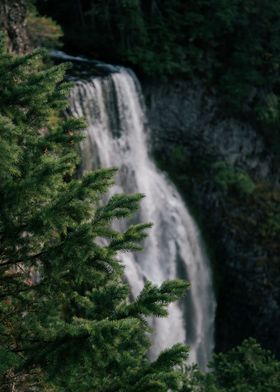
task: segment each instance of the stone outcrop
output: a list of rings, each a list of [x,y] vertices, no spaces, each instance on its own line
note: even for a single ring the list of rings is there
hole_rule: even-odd
[[[213,96],[209,95],[199,82],[194,83],[183,81],[176,81],[171,83],[147,82],[143,84],[145,97],[148,108],[148,115],[153,131],[153,142],[158,148],[162,143],[166,148],[166,142],[175,142],[180,140],[193,148],[197,148],[206,152],[214,154],[217,158],[225,160],[232,164],[251,171],[256,177],[266,178],[273,174],[273,161],[263,139],[250,124],[233,118],[223,117],[219,110],[219,102]]]

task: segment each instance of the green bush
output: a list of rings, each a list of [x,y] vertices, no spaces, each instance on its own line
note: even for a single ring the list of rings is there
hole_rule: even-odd
[[[233,190],[237,192],[242,195],[249,195],[253,193],[256,187],[254,182],[246,172],[235,168],[225,162],[216,162],[213,166],[215,172],[214,179],[217,184],[226,192]]]
[[[243,344],[227,353],[222,353],[215,355],[213,360],[210,364],[211,371],[205,378],[205,383],[202,392],[275,392],[280,390],[280,363],[269,350],[264,350],[254,339],[244,340]]]

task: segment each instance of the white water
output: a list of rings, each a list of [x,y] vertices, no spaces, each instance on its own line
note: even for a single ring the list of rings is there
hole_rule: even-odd
[[[178,342],[186,342],[191,346],[190,361],[195,362],[205,369],[214,346],[214,333],[215,301],[210,268],[198,228],[177,191],[164,175],[157,170],[149,155],[146,141],[147,123],[143,108],[141,90],[134,74],[123,68],[117,68],[117,72],[105,77],[96,77],[86,81],[78,81],[72,90],[70,99],[72,115],[86,118],[88,126],[85,140],[81,143],[82,165],[83,172],[98,167],[119,167],[117,183],[112,192],[134,193],[139,191],[147,196],[142,202],[138,219],[142,222],[150,222],[154,224],[145,243],[145,250],[136,254],[121,254],[126,267],[126,275],[134,296],[138,294],[147,279],[159,285],[165,280],[177,277],[187,278],[191,283],[191,288],[182,302],[170,305],[168,318],[152,320],[155,330],[153,338],[152,358],[156,356],[161,350]]]

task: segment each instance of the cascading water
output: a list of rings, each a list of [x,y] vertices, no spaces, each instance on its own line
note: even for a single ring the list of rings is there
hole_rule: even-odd
[[[130,193],[140,192],[146,195],[142,203],[138,218],[142,222],[150,222],[154,224],[145,243],[143,252],[121,255],[126,267],[126,276],[134,296],[138,294],[147,279],[158,284],[166,280],[180,277],[190,280],[191,288],[182,302],[169,305],[169,318],[152,320],[155,329],[153,340],[152,357],[156,356],[161,350],[178,342],[186,342],[191,346],[190,361],[198,363],[201,368],[205,369],[214,346],[214,331],[215,301],[209,263],[205,253],[199,231],[180,196],[174,187],[163,174],[158,171],[149,156],[146,140],[147,122],[145,117],[140,86],[134,74],[125,68],[117,67],[114,72],[104,77],[95,77],[85,81],[77,81],[71,92],[70,100],[71,112],[77,117],[84,117],[87,122],[86,137],[81,144],[82,166],[83,171],[91,170],[97,167],[118,167],[117,184],[112,191]]]

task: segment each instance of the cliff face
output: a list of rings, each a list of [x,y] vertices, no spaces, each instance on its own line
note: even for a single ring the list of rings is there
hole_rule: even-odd
[[[206,152],[213,153],[217,158],[226,160],[232,164],[241,167],[254,173],[257,177],[266,178],[273,173],[273,166],[272,159],[269,152],[260,136],[250,124],[236,120],[232,118],[223,118],[219,112],[219,102],[213,97],[211,97],[199,83],[193,83],[182,81],[176,81],[171,84],[152,83],[144,82],[144,92],[148,109],[149,119],[151,123],[153,131],[153,141],[157,147],[163,144],[167,141],[175,142],[181,139],[187,145],[199,147]]]
[[[0,30],[5,32],[8,40],[8,50],[16,53],[21,54],[27,52],[29,49],[30,44],[26,28],[26,15],[27,9],[26,0],[1,0],[0,5]]]
[[[245,338],[251,336],[280,356],[280,338],[279,333],[280,311],[280,251],[278,242],[280,213],[279,208],[280,194],[276,184],[279,180],[273,158],[262,137],[250,124],[231,118],[223,118],[219,112],[219,102],[204,91],[199,83],[178,82],[168,84],[143,82],[149,120],[152,131],[150,135],[155,155],[161,167],[167,171],[180,188],[183,195],[193,207],[202,226],[211,253],[216,282],[218,305],[216,320],[216,349],[224,351],[237,344]]]

